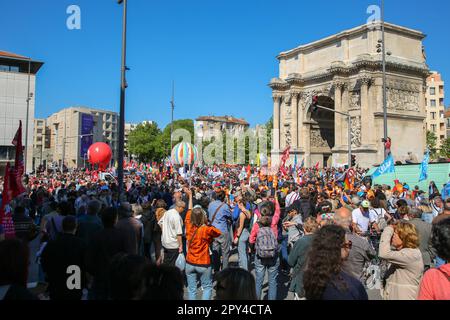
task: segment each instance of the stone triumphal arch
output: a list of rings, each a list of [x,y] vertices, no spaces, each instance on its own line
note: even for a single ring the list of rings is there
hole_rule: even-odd
[[[279,61],[279,77],[272,79],[270,86],[273,92],[273,118],[274,122],[272,155],[276,157],[289,145],[291,149],[291,162],[296,153],[300,159],[304,158],[306,166],[311,166],[319,162],[321,167],[347,163],[348,143],[347,117],[324,110],[311,110],[312,96],[319,96],[319,105],[351,114],[351,146],[360,166],[368,167],[382,162],[384,157],[383,145],[380,139],[384,136],[383,115],[383,87],[382,56],[377,51],[378,40],[381,39],[381,29],[379,23],[369,25],[364,25],[282,53],[277,57]],[[385,29],[386,49],[392,54],[387,57],[386,67],[387,79],[388,136],[393,140],[392,151],[396,160],[405,160],[409,151],[421,159],[425,146],[426,135],[425,120],[425,102],[426,78],[429,73],[422,43],[425,35],[421,32],[386,23]]]

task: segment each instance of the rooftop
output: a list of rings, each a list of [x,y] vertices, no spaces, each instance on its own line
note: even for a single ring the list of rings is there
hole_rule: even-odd
[[[366,32],[372,28],[381,28],[381,22],[374,22],[374,25],[367,24],[361,25],[357,27],[340,32],[335,34],[310,43],[301,45],[293,49],[286,51],[280,53],[277,58],[280,59],[285,58],[289,58],[301,52],[307,52],[312,49],[320,48],[340,40]],[[410,37],[422,40],[425,38],[425,34],[420,31],[385,22],[385,29],[389,31],[393,31],[397,33],[408,35]]]
[[[15,58],[22,59],[28,59],[26,60],[30,59],[30,58],[16,54],[5,51],[0,51],[0,56],[3,57]]]
[[[446,110],[444,114],[444,118],[450,118],[450,106],[449,109]]]
[[[247,126],[250,124],[243,119],[239,119],[232,116],[228,116],[226,115],[224,116],[201,116],[196,119],[196,121],[205,121],[222,122],[239,124]]]
[[[24,56],[17,54],[5,51],[0,50],[0,64],[19,66],[20,68],[20,72],[24,73],[30,71],[30,73],[35,74],[37,73],[44,63],[39,61],[34,60],[29,57]]]

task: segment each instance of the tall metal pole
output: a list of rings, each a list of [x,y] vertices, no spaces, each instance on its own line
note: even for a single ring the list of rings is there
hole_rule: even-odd
[[[170,144],[170,152],[172,151],[173,145],[172,137],[173,133],[173,129],[174,113],[174,106],[175,108],[174,101],[174,95],[175,85],[173,80],[172,96],[171,105],[171,127]]]
[[[383,77],[383,116],[384,134],[384,138],[386,142],[388,136],[387,121],[387,108],[386,75],[386,57],[385,34],[385,27],[384,12],[385,8],[384,7],[384,0],[382,0],[381,16],[382,40],[382,55]],[[384,158],[386,158],[387,157],[386,150],[384,147]]]
[[[118,0],[119,5],[123,3],[123,22],[122,45],[122,52],[121,75],[121,82],[120,105],[119,139],[118,162],[118,178],[119,196],[123,193],[124,179],[123,175],[124,145],[125,114],[125,91],[127,87],[126,80],[126,47],[127,25],[127,0]],[[121,201],[121,197],[119,197],[119,201]]]
[[[25,173],[27,170],[27,165],[28,155],[27,157],[28,151],[28,137],[29,119],[29,115],[30,95],[30,86],[31,62],[31,58],[29,58],[28,61],[28,80],[27,101],[26,123],[25,136],[25,146],[24,161]]]
[[[351,168],[352,157],[352,153],[351,146],[352,148],[351,135],[351,117],[349,114],[347,118],[348,124],[348,168]]]

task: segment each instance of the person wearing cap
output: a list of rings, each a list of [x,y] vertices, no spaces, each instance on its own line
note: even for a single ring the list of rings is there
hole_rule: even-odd
[[[370,204],[368,200],[364,200],[363,202],[362,200],[360,207],[352,211],[352,223],[353,231],[359,235],[364,236],[362,235],[367,235],[367,234],[369,230],[370,216],[369,212]]]

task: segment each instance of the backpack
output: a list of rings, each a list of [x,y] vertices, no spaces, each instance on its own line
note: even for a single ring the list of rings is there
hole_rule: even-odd
[[[257,256],[262,259],[271,258],[276,258],[278,251],[278,242],[271,228],[272,227],[261,227],[261,225],[257,235],[255,247]]]

